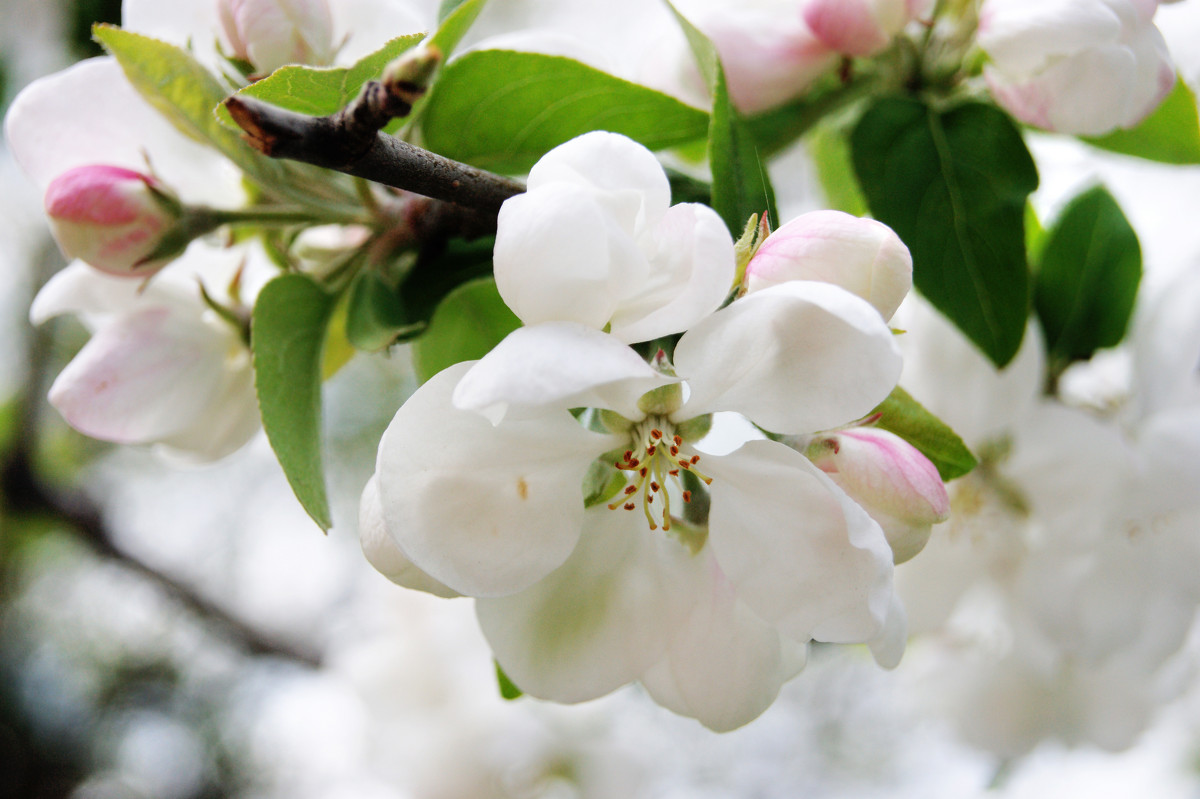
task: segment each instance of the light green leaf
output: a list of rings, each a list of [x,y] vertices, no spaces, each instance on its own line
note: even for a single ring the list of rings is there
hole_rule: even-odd
[[[424,38],[424,34],[413,34],[392,39],[380,49],[364,57],[348,68],[330,68],[290,65],[279,68],[270,75],[239,90],[236,95],[254,98],[299,113],[315,116],[327,116],[341,109],[354,99],[367,81],[379,78],[387,64],[412,48]],[[222,104],[217,112],[222,121],[231,126],[237,127]]]
[[[752,214],[769,214],[772,227],[779,227],[774,194],[765,166],[765,154],[760,154],[758,146],[745,121],[734,107],[728,93],[725,74],[716,49],[710,40],[672,7],[673,11],[687,39],[713,97],[713,106],[708,132],[708,152],[712,176],[712,206],[723,219],[733,236],[739,236]]]
[[[459,362],[481,358],[506,336],[520,325],[520,321],[502,301],[492,278],[480,278],[462,284],[448,294],[434,312],[425,333],[413,342],[413,361],[417,376],[423,382],[447,367]]]
[[[1081,137],[1085,141],[1096,147],[1153,161],[1172,164],[1200,164],[1200,117],[1194,92],[1179,78],[1174,89],[1157,109],[1137,126],[1129,130],[1118,130],[1101,137]]]
[[[968,474],[977,464],[977,460],[957,434],[948,426],[914,399],[903,389],[897,386],[888,397],[871,413],[881,415],[875,426],[893,433],[914,446],[933,463],[944,482]]]
[[[1132,313],[1142,272],[1141,251],[1137,235],[1106,188],[1097,186],[1080,194],[1064,209],[1050,231],[1040,258],[1035,280],[1035,307],[1045,335],[1047,350],[1056,361],[1070,361],[1090,358],[1097,349],[1114,346],[1123,339]]]
[[[268,186],[285,183],[285,170],[281,164],[256,152],[243,142],[240,136],[220,123],[214,112],[228,94],[212,75],[187,52],[171,44],[109,25],[96,25],[93,35],[119,63],[129,81],[142,96],[183,134],[215,148],[253,178]]]
[[[859,182],[875,217],[893,228],[913,253],[914,285],[1000,368],[1009,362],[1020,347],[1030,306],[1030,282],[1025,243],[1024,219],[1027,196],[1038,186],[1036,167],[1010,117],[992,106],[970,101],[947,109],[935,109],[920,101],[894,97],[880,99],[863,115],[851,136],[852,157]]]
[[[854,172],[849,142],[843,132],[827,127],[818,127],[806,141],[810,155],[816,167],[817,173],[828,207],[861,217],[868,215],[869,209]]]
[[[445,0],[439,9],[438,28],[430,39],[430,44],[438,48],[447,59],[461,41],[484,8],[487,0]]]
[[[260,292],[253,311],[251,344],[254,358],[255,384],[264,428],[270,443],[297,498],[313,520],[325,531],[332,525],[326,494],[321,453],[321,396],[322,354],[327,328],[337,301],[308,277],[300,274],[286,274],[272,280]]]
[[[542,54],[494,50],[468,52],[445,67],[427,99],[421,123],[425,146],[441,155],[501,173],[525,173],[544,153],[565,141],[592,130],[606,130],[623,134],[654,150],[704,138],[708,125],[708,115],[669,96],[600,71],[572,59]]]

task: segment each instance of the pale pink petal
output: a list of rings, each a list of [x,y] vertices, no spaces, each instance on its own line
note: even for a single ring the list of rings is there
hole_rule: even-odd
[[[687,381],[692,393],[684,408],[674,416],[682,419],[716,411],[737,411],[769,431],[785,434],[831,429],[867,414],[892,391],[901,371],[901,359],[892,334],[874,307],[838,286],[810,281],[792,281],[748,295],[715,313],[688,331],[677,345],[673,358],[678,374]]]
[[[702,461],[713,480],[711,486],[710,543],[719,563],[738,596],[752,611],[785,634],[799,641],[864,642],[875,638],[884,626],[893,594],[892,554],[880,527],[824,474],[800,454],[776,441],[750,441],[731,454]]]
[[[509,335],[463,377],[453,395],[454,406],[479,413],[497,424],[511,412],[514,416],[541,415],[548,409],[591,407],[613,410],[630,419],[640,419],[643,415],[637,405],[638,399],[647,391],[676,381],[657,372],[634,351],[611,335],[573,323],[547,323],[518,329]]]
[[[536,697],[562,702],[578,702],[602,696],[638,677],[663,656],[670,636],[678,628],[694,592],[695,567],[690,549],[663,535],[649,533],[641,516],[599,507],[589,510],[577,549],[560,568],[529,589],[510,596],[476,600],[476,611],[480,626],[503,670],[522,691]]]
[[[575,547],[584,513],[582,481],[590,462],[613,446],[612,438],[587,431],[562,407],[526,419],[505,421],[494,426],[480,414],[455,408],[450,401],[456,385],[473,364],[461,363],[444,370],[422,386],[399,410],[380,441],[376,472],[387,531],[417,567],[455,591],[472,596],[496,596],[524,590],[561,565]]]

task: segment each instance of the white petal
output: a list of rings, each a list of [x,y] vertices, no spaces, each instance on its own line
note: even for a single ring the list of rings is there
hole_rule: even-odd
[[[240,345],[231,329],[228,336],[197,319],[189,319],[161,306],[152,306],[117,318],[97,332],[55,381],[50,392],[50,400],[72,426],[89,436],[119,443],[148,443],[181,433],[201,415],[224,386],[226,360],[232,348]]]
[[[448,588],[416,567],[408,558],[387,532],[376,477],[372,476],[364,488],[360,503],[359,522],[359,534],[361,547],[368,562],[389,580],[404,587],[423,591],[445,598],[461,596],[458,592]]]
[[[478,412],[497,424],[510,413],[517,417],[543,413],[547,409],[590,407],[611,409],[630,419],[640,419],[644,415],[637,409],[637,401],[647,391],[676,381],[657,372],[634,351],[610,335],[573,323],[547,323],[518,329],[509,335],[463,377],[453,395],[455,408]]]
[[[581,481],[592,459],[612,448],[612,438],[585,431],[565,409],[548,409],[540,416],[493,425],[477,413],[456,409],[450,401],[455,386],[472,365],[466,362],[446,369],[427,382],[400,408],[380,442],[377,471],[387,530],[415,565],[452,589],[469,596],[496,596],[523,590],[562,564],[576,546],[584,511]]]
[[[692,610],[678,631],[671,638],[666,657],[641,676],[641,682],[657,703],[683,715],[695,718],[712,730],[722,732],[742,726],[760,715],[774,700],[791,671],[783,656],[779,632],[754,614],[738,599],[709,548],[705,547],[697,557],[697,566],[702,572]]]
[[[670,204],[670,186],[661,165],[647,148],[622,135],[603,131],[594,131],[577,137],[551,150],[531,169],[528,181],[530,191],[556,183],[567,183],[590,189],[621,222],[622,227],[629,230],[656,226]]]
[[[495,276],[502,299],[524,323],[531,325],[551,321],[573,321],[597,329],[605,327],[617,307],[624,289],[649,269],[629,229],[622,229],[592,193],[573,185],[554,184],[510,198],[503,204],[498,219],[494,255]]]
[[[842,643],[863,642],[876,637],[885,622],[892,596],[892,554],[880,527],[819,470],[800,454],[778,442],[752,441],[730,455],[702,459],[701,464],[713,478],[711,489],[710,542],[719,562],[738,595],[757,615],[799,641],[812,639]]]
[[[183,136],[136,93],[113,58],[91,59],[29,84],[14,101],[4,122],[7,140],[16,160],[43,192],[53,177],[71,168],[91,164],[106,164],[146,172],[148,158],[152,172],[185,201],[227,206],[239,204],[244,197],[240,172],[215,151]]]
[[[36,325],[63,314],[81,314],[89,324],[98,319],[140,308],[159,306],[170,307],[193,317],[198,317],[202,310],[199,291],[195,282],[161,273],[149,282],[117,277],[102,273],[81,261],[75,261],[53,275],[37,294],[30,308],[30,321]]]
[[[626,296],[611,319],[611,333],[625,342],[649,341],[659,337],[684,331],[720,307],[730,290],[736,271],[734,244],[726,226],[716,212],[706,206],[688,203],[672,206],[654,231],[655,252],[650,257],[649,269],[643,281],[635,284],[636,294]]]
[[[839,287],[819,282],[793,281],[743,297],[690,329],[678,343],[674,357],[676,369],[687,381],[692,393],[686,405],[676,416],[682,419],[725,409],[740,412],[765,429],[786,435],[834,428],[867,414],[892,391],[901,372],[901,359],[891,332],[872,305]]]
[[[899,665],[907,644],[907,619],[903,605],[897,595],[892,594],[884,626],[878,635],[867,642],[871,652],[878,665],[887,669],[892,669]]]
[[[563,566],[526,591],[507,597],[476,600],[476,611],[482,630],[502,668],[518,687],[530,695],[562,702],[577,702],[599,697],[637,678],[664,654],[668,638],[678,626],[693,592],[688,586],[695,572],[690,551],[675,541],[647,530],[641,515],[599,506],[588,512],[584,533],[575,552]]]

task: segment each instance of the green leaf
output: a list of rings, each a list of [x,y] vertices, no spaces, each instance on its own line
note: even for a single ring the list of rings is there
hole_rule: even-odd
[[[424,328],[424,320],[414,320],[406,309],[400,292],[387,284],[375,271],[367,269],[357,274],[350,286],[347,305],[346,336],[356,348],[367,351],[378,351],[405,337],[416,334]]]
[[[968,474],[977,464],[977,460],[957,434],[948,426],[914,399],[903,389],[897,386],[887,398],[871,413],[881,415],[875,426],[893,433],[914,446],[933,463],[944,482]]]
[[[424,38],[424,34],[413,34],[392,39],[380,49],[366,56],[348,68],[323,68],[294,65],[281,67],[268,76],[239,90],[236,95],[254,98],[295,112],[316,116],[330,115],[341,109],[357,96],[364,83],[380,76],[388,63],[412,48]],[[237,127],[223,104],[217,112],[221,120],[230,126]]]
[[[1041,255],[1035,280],[1035,307],[1045,335],[1047,349],[1053,359],[1069,361],[1089,358],[1097,349],[1114,346],[1124,337],[1133,309],[1142,271],[1141,251],[1137,235],[1113,198],[1105,188],[1097,186],[1080,194],[1064,209],[1050,231]]]
[[[502,301],[492,278],[480,278],[463,284],[449,293],[433,314],[426,332],[413,342],[414,369],[423,383],[445,368],[459,362],[481,358],[485,355],[508,334],[520,326],[520,321]]]
[[[282,184],[286,179],[283,165],[256,152],[243,142],[240,135],[221,124],[214,112],[227,96],[227,92],[208,71],[187,52],[171,44],[109,25],[96,25],[93,35],[119,63],[127,78],[142,96],[184,135],[215,148],[250,176],[266,186]]]
[[[253,311],[251,344],[254,358],[255,384],[264,428],[270,443],[297,498],[313,520],[325,531],[332,525],[324,482],[321,447],[321,395],[322,353],[327,327],[337,302],[306,275],[286,274],[272,280],[260,292]]]
[[[1190,88],[1180,79],[1173,90],[1152,114],[1132,129],[1115,131],[1102,137],[1080,137],[1093,146],[1110,151],[1168,164],[1200,164],[1200,116],[1197,111],[1196,97]]]
[[[499,691],[503,699],[511,701],[519,698],[523,695],[523,691],[515,685],[503,670],[498,662],[494,661]]]
[[[1037,187],[1037,171],[1018,130],[1007,115],[990,105],[970,101],[942,111],[908,98],[882,98],[864,114],[851,135],[852,156],[858,179],[874,216],[893,228],[913,253],[914,285],[1000,368],[1009,362],[1020,347],[1029,311],[1030,282],[1025,245],[1024,218],[1027,196]]]
[[[708,126],[708,115],[669,96],[600,71],[567,57],[486,49],[465,54],[445,67],[428,97],[421,123],[425,145],[439,154],[497,172],[520,173],[527,171],[544,153],[565,141],[592,130],[605,130],[624,134],[655,151],[704,137]]]
[[[861,217],[869,213],[868,205],[855,177],[849,142],[841,132],[827,127],[819,127],[807,140],[807,145],[817,171],[817,175],[823,189],[828,207]]]
[[[773,227],[779,227],[774,194],[764,163],[765,155],[760,153],[757,143],[745,121],[734,107],[728,92],[725,75],[716,48],[708,38],[671,6],[714,98],[708,133],[708,152],[712,176],[712,205],[725,222],[733,236],[739,236],[752,214],[768,214]]]
[[[483,9],[488,0],[444,0],[438,12],[438,27],[430,39],[430,44],[437,47],[447,59],[464,37]]]

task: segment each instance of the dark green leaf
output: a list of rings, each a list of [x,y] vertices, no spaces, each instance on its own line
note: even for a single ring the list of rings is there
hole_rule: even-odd
[[[510,701],[520,698],[524,693],[517,687],[506,674],[498,663],[494,661],[499,690],[502,698]]]
[[[269,76],[238,90],[238,95],[252,97],[289,110],[313,116],[324,116],[332,114],[344,107],[357,96],[364,83],[379,77],[388,63],[409,50],[424,38],[423,34],[414,34],[393,39],[380,49],[366,56],[348,68],[326,68],[290,65],[279,68]],[[224,106],[220,106],[218,114],[227,124],[236,127]]]
[[[390,286],[373,270],[362,270],[354,279],[350,286],[347,303],[346,334],[348,339],[356,348],[367,351],[375,351],[385,348],[398,340],[415,334],[424,328],[424,320],[414,320],[407,311],[400,292]]]
[[[710,40],[675,10],[675,14],[713,96],[713,106],[708,133],[708,152],[712,174],[712,205],[725,222],[733,236],[739,236],[752,214],[769,214],[773,228],[778,226],[774,194],[765,166],[765,155],[760,155],[759,148],[744,120],[734,107],[727,90],[725,74],[715,47]]]
[[[327,328],[336,300],[308,277],[300,274],[287,274],[272,280],[260,292],[253,311],[252,330],[255,382],[264,429],[291,487],[307,512],[322,529],[328,530],[332,524],[325,489],[321,448],[321,396],[322,352]]]
[[[448,294],[435,311],[424,334],[413,342],[413,362],[418,377],[423,383],[443,369],[456,363],[481,358],[485,355],[508,334],[520,326],[520,321],[502,301],[492,278],[481,278],[463,284]]]
[[[893,433],[914,446],[933,463],[944,482],[968,474],[977,464],[977,460],[957,434],[948,426],[914,399],[903,389],[897,386],[889,396],[873,412],[881,415],[875,426]]]
[[[1137,235],[1108,191],[1099,185],[1077,196],[1062,212],[1049,233],[1041,254],[1035,280],[1035,307],[1045,335],[1048,352],[1059,360],[1089,359],[1096,349],[1114,346],[1124,337],[1133,308],[1142,272],[1141,251]]]
[[[654,150],[703,138],[708,126],[708,115],[669,96],[609,75],[572,59],[533,53],[487,50],[465,54],[445,67],[427,100],[421,123],[426,146],[439,154],[497,172],[518,173],[527,171],[545,152],[566,141],[591,130],[606,130],[623,134]]]
[[[1180,79],[1171,93],[1153,113],[1133,129],[1115,131],[1102,137],[1081,137],[1089,144],[1110,151],[1139,157],[1148,160],[1172,164],[1200,164],[1200,121],[1198,117],[1196,97],[1189,87]]]
[[[118,62],[130,82],[144,98],[183,134],[213,147],[227,157],[250,176],[269,187],[285,182],[285,170],[281,164],[256,152],[243,142],[238,134],[221,124],[214,112],[228,94],[210,73],[187,52],[168,43],[108,25],[98,25],[94,30],[95,37]]]
[[[859,182],[875,217],[893,228],[910,249],[914,263],[914,285],[999,367],[1008,363],[1020,347],[1029,310],[1030,283],[1025,246],[1024,217],[1027,196],[1037,187],[1037,171],[1017,129],[1007,115],[992,106],[970,102],[942,111],[911,99],[883,98],[865,113],[851,136],[852,157]]]
[[[711,185],[682,173],[668,168],[666,172],[671,188],[671,204],[693,202],[707,205],[711,203]]]

